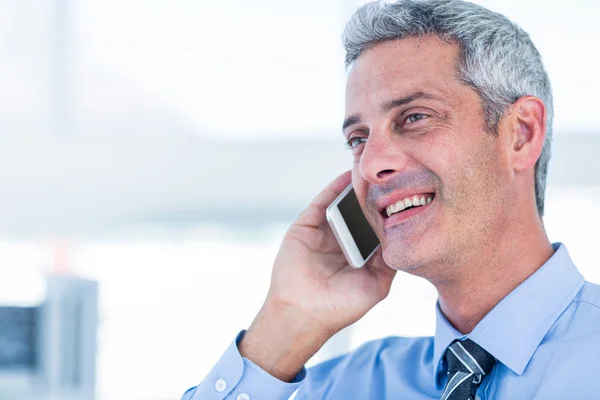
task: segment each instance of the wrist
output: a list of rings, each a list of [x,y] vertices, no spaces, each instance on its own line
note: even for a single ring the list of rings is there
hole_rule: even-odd
[[[317,328],[312,320],[303,316],[292,307],[271,305],[266,303],[261,310],[241,340],[238,346],[241,355],[253,362],[266,372],[282,381],[289,382],[299,373],[305,364],[325,343],[332,335],[322,329]]]

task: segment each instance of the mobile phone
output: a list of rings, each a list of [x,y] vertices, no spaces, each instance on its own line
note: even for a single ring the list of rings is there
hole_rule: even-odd
[[[363,266],[375,252],[380,243],[375,233],[361,210],[359,203],[352,185],[349,185],[328,207],[326,211],[326,217],[331,228],[350,266],[355,268],[359,268]]]

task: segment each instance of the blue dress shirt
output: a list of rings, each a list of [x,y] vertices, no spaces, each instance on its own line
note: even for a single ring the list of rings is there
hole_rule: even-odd
[[[585,281],[571,260],[566,247],[558,242],[554,247],[555,253],[544,265],[497,304],[477,325],[470,334],[464,335],[455,330],[436,306],[436,332],[434,337],[390,337],[369,342],[350,353],[327,361],[300,373],[292,383],[281,382],[238,354],[237,343],[243,334],[241,332],[201,384],[185,393],[182,400],[268,400],[287,399],[298,389],[296,400],[317,399],[345,400],[392,399],[428,400],[439,399],[447,380],[446,367],[443,354],[454,339],[470,338],[494,356],[498,361],[490,374],[485,377],[476,394],[482,400],[587,400],[600,399],[600,286]]]

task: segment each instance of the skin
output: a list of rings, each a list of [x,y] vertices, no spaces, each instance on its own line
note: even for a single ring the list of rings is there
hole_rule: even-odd
[[[467,333],[504,297],[540,267],[553,253],[535,205],[534,166],[541,152],[546,128],[544,103],[533,96],[524,96],[513,103],[500,122],[497,133],[487,132],[480,98],[473,89],[458,80],[456,70],[460,47],[431,36],[381,42],[363,53],[355,62],[348,76],[346,98],[345,136],[352,146],[353,168],[330,184],[287,231],[274,264],[271,285],[263,307],[239,344],[240,353],[277,378],[290,382],[306,362],[335,333],[359,319],[388,294],[397,270],[424,277],[437,288],[441,310],[452,325],[462,333]],[[361,269],[353,269],[347,263],[325,219],[325,209],[351,180],[362,208],[381,241],[382,249]],[[385,223],[378,205],[385,197],[409,190],[434,193],[434,202],[406,220],[395,224]]]

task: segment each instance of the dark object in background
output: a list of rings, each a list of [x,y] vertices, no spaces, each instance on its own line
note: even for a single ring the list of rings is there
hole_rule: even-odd
[[[0,369],[19,369],[23,368],[28,369],[32,369],[36,367],[37,361],[36,357],[38,344],[36,336],[39,312],[39,307],[0,307]]]

